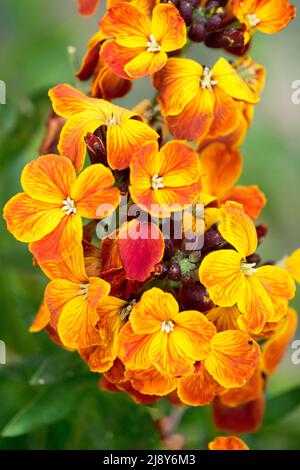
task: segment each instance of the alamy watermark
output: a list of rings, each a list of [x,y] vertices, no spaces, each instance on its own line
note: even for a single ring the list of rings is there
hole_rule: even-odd
[[[6,346],[5,342],[0,340],[0,365],[5,365],[6,363]]]
[[[293,104],[298,105],[300,104],[300,80],[295,80],[292,82],[292,86],[291,86],[293,91],[292,92],[291,99]]]
[[[291,346],[292,350],[294,350],[291,356],[291,361],[293,365],[300,365],[300,340],[294,340]]]
[[[0,104],[4,105],[5,103],[6,105],[6,85],[4,81],[0,80]]]

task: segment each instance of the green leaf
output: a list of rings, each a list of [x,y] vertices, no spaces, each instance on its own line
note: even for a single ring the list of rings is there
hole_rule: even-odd
[[[5,427],[2,432],[2,437],[12,437],[24,434],[41,427],[58,421],[64,418],[76,410],[89,395],[89,393],[93,393],[95,388],[97,387],[94,375],[88,375],[85,377],[77,377],[62,383],[47,386],[42,388],[40,393],[26,406],[17,413]]]
[[[266,412],[264,422],[264,426],[268,426],[282,419],[290,413],[294,411],[300,404],[300,387],[298,386],[288,391],[273,397],[269,398],[266,405]]]
[[[30,380],[30,385],[47,385],[59,382],[65,379],[73,377],[75,373],[80,369],[86,369],[85,365],[78,354],[69,352],[69,351],[60,350],[45,360],[37,371],[33,375]]]

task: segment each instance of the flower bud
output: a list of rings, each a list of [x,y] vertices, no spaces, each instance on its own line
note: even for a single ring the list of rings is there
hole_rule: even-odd
[[[268,232],[268,225],[264,224],[263,224],[256,226],[256,230],[258,239],[258,243],[261,244],[266,236]]]
[[[183,1],[180,3],[179,10],[180,14],[184,20],[187,26],[191,25],[194,8],[191,2],[187,1]]]
[[[196,283],[188,283],[184,284],[180,290],[179,295],[179,300],[182,305],[182,309],[187,310],[197,310],[201,312],[206,312],[211,309],[214,305],[209,296],[204,286],[198,282]]]
[[[204,18],[199,16],[200,17],[196,17],[188,32],[188,36],[192,41],[197,42],[203,42],[206,36],[206,25],[205,20]]]
[[[172,264],[169,269],[168,274],[168,278],[173,281],[180,281],[181,279],[181,273],[180,266],[178,262],[179,261],[174,260]]]
[[[85,141],[87,146],[87,150],[92,164],[99,163],[101,163],[107,165],[107,155],[105,141],[104,139],[95,135],[91,133],[88,133],[85,137]]]

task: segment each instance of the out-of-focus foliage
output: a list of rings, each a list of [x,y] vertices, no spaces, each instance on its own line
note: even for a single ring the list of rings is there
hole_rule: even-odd
[[[36,335],[29,334],[28,329],[38,308],[46,280],[32,265],[26,246],[15,242],[1,221],[0,257],[1,261],[0,281],[1,293],[0,338],[7,346],[7,365],[0,365],[0,431],[0,449],[103,449],[160,448],[153,420],[171,407],[165,402],[149,407],[134,404],[128,396],[98,391],[98,375],[90,373],[74,353],[59,350],[43,333]],[[76,3],[72,0],[2,0],[0,8],[0,79],[5,81],[7,86],[7,105],[0,105],[0,205],[20,189],[19,178],[23,165],[37,155],[50,105],[47,96],[48,88],[60,82],[74,83],[74,66],[68,58],[67,47],[74,44],[79,59],[83,55],[85,43],[97,27],[97,18],[82,18],[76,14]],[[268,68],[267,83],[261,104],[257,108],[253,126],[243,147],[245,162],[242,182],[246,184],[257,183],[268,196],[268,205],[260,219],[270,225],[270,233],[261,253],[267,259],[280,258],[300,245],[299,191],[300,155],[300,106],[291,104],[292,82],[300,78],[300,62],[297,58],[300,45],[297,20],[285,32],[273,37],[257,35],[252,54],[254,59]],[[290,350],[278,372],[271,380],[268,388],[267,409],[264,425],[258,433],[245,439],[251,449],[298,449],[300,440],[300,366],[291,365]],[[186,436],[188,448],[206,448],[208,443],[215,435],[209,408],[188,408],[177,430]],[[132,96],[119,101],[129,107],[143,99],[148,81],[142,79],[135,87]],[[206,51],[201,45],[194,48],[195,57],[203,63],[219,52]],[[295,307],[300,307],[299,295],[294,302]]]

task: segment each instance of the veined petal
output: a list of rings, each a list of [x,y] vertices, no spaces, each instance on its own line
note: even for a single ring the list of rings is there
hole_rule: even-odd
[[[163,70],[155,74],[153,81],[154,85],[159,91],[159,101],[163,115],[178,115],[188,103],[190,103],[197,94],[199,90],[199,84],[203,71],[203,67],[199,64],[191,59],[179,58],[170,58]]]
[[[48,308],[51,314],[50,323],[53,328],[56,328],[62,309],[66,303],[75,298],[79,295],[80,286],[77,282],[73,282],[65,279],[55,279],[50,282],[47,286],[45,292],[45,301]]]
[[[256,184],[251,186],[237,186],[233,188],[226,193],[223,198],[223,202],[226,202],[226,200],[234,201],[238,203],[243,205],[244,210],[246,214],[254,220],[259,217],[261,211],[266,204],[266,197]]]
[[[133,49],[121,46],[114,40],[106,40],[101,48],[100,55],[100,59],[106,63],[115,74],[124,79],[132,80],[132,79],[124,70],[126,64],[136,57],[137,53],[143,52],[143,49]]]
[[[207,319],[212,322],[215,326],[218,332],[223,331],[230,330],[239,329],[237,321],[240,315],[240,313],[236,306],[231,307],[216,307],[210,310],[206,315]]]
[[[175,390],[178,382],[177,378],[171,377],[166,377],[159,372],[154,366],[150,368],[145,370],[126,370],[125,374],[126,378],[130,380],[133,387],[143,394],[163,396],[168,394]]]
[[[119,190],[114,186],[115,180],[110,170],[101,164],[95,164],[86,168],[78,177],[71,190],[71,198],[74,200],[79,213],[83,217],[94,219],[105,217],[115,210],[119,203],[120,197]]]
[[[226,59],[220,58],[216,63],[212,69],[213,77],[218,83],[218,87],[222,88],[226,93],[236,99],[244,101],[250,103],[255,104],[259,102],[259,98],[251,89],[247,84],[238,74],[235,70],[229,63]]]
[[[120,332],[119,339],[119,351],[118,355],[127,368],[135,370],[138,369],[146,369],[151,366],[152,358],[150,354],[150,350],[153,339],[153,334],[147,334],[143,335],[134,333],[130,322],[127,322],[122,328]]]
[[[87,364],[91,372],[106,373],[113,365],[117,352],[116,346],[114,349],[100,345],[96,345],[91,347],[82,349],[79,350],[80,355]]]
[[[199,271],[200,281],[207,289],[211,298],[215,304],[224,307],[231,307],[237,303],[241,289],[246,282],[245,277],[241,270],[241,255],[233,250],[220,250],[209,254],[205,257],[200,266]]]
[[[152,26],[151,31],[157,41],[161,46],[161,50],[168,52],[169,51],[180,49],[186,44],[186,27],[185,22],[180,15],[178,10],[173,5],[167,4],[159,4],[153,9],[152,20]]]
[[[3,211],[4,219],[6,220],[8,229],[14,236],[18,240],[24,242],[34,242],[40,240],[55,229],[65,217],[65,213],[58,207],[53,204],[33,199],[25,193],[18,193],[9,200],[6,204]]]
[[[239,438],[235,436],[229,436],[223,437],[219,436],[214,439],[214,440],[210,442],[208,446],[209,450],[220,450],[222,451],[227,450],[231,451],[236,450],[238,451],[249,450],[249,448],[242,439]]]
[[[122,324],[124,320],[121,315],[122,309],[128,306],[128,302],[113,296],[107,296],[101,300],[97,307],[98,314],[99,318],[97,325],[100,335],[105,345],[114,349],[114,346],[118,339],[118,334]]]
[[[193,184],[199,180],[200,170],[199,159],[197,155],[186,143],[174,140],[167,143],[160,149],[160,167],[154,171],[164,178],[164,186],[169,187],[175,187]]]
[[[215,101],[214,112],[214,117],[213,121],[209,130],[209,135],[213,138],[217,138],[228,134],[234,130],[237,126],[239,121],[241,111],[238,105],[231,96],[230,96],[219,87],[215,85],[214,90]]]
[[[140,52],[124,66],[124,70],[128,75],[131,79],[137,79],[148,75],[152,75],[160,70],[164,67],[167,62],[168,58],[167,54],[164,52],[152,52],[144,51]]]
[[[90,277],[89,280],[87,299],[90,305],[94,308],[98,307],[99,305],[99,301],[102,301],[109,294],[110,290],[110,284],[104,280],[100,278],[96,277]]]
[[[230,330],[218,333],[212,338],[211,343],[212,350],[204,362],[205,367],[217,382],[226,388],[240,387],[247,383],[257,366],[260,356],[260,349],[257,343],[247,334],[243,332],[235,330]]]
[[[152,288],[143,294],[140,301],[134,306],[130,316],[131,326],[134,332],[140,335],[154,333],[160,331],[163,322],[166,321],[172,320],[179,310],[178,304],[173,295],[165,292],[158,288]]]
[[[44,299],[34,320],[29,329],[30,332],[33,333],[38,332],[42,330],[49,324],[51,315],[46,303]]]
[[[245,403],[256,400],[263,394],[264,386],[264,380],[261,369],[260,364],[255,370],[253,374],[249,380],[244,386],[230,389],[220,396],[220,401],[225,405],[229,407],[237,407]]]
[[[83,112],[86,113],[97,113],[97,110],[99,110],[99,100],[87,96],[78,90],[71,86],[67,84],[60,84],[49,90],[49,96],[52,102],[53,109],[57,114],[66,118],[76,115]]]
[[[61,221],[54,230],[43,238],[30,244],[29,249],[38,261],[41,262],[52,260],[58,260],[69,256],[73,251],[81,246],[82,238],[83,234],[81,218],[79,214],[73,214],[69,216],[65,214]]]
[[[29,196],[40,201],[56,204],[61,206],[64,199],[66,199],[70,194],[71,187],[74,182],[76,177],[74,169],[69,159],[56,155],[49,155],[51,154],[42,156],[26,165],[22,173],[21,179],[21,183],[24,190]]]
[[[243,208],[240,204],[233,202],[227,201],[220,210],[219,214],[221,225],[220,223],[219,230],[224,239],[232,245],[240,254],[242,258],[245,258],[256,251],[257,245],[257,235],[254,223],[251,219],[245,212]]]
[[[239,151],[228,147],[224,144],[220,143],[215,143],[206,147],[200,154],[200,160],[201,174],[203,175],[202,180],[203,192],[220,198],[230,190],[240,176],[242,169],[242,158]]]
[[[194,373],[184,377],[180,378],[178,385],[178,390],[177,392],[179,397],[182,402],[192,406],[202,406],[210,404],[214,399],[218,395],[224,391],[223,387],[218,384],[213,378],[206,370],[202,363],[196,364]]]
[[[80,244],[69,256],[63,259],[54,261],[46,261],[38,264],[39,266],[47,277],[52,280],[55,279],[65,279],[75,283],[82,284],[88,281],[88,278],[85,269],[85,262],[83,253],[83,249]]]

